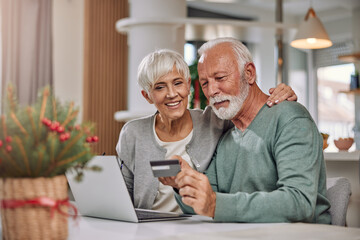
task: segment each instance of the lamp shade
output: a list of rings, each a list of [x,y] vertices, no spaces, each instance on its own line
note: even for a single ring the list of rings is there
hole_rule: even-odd
[[[306,16],[304,21],[300,25],[297,33],[294,40],[290,44],[293,48],[310,49],[315,49],[326,48],[332,46],[332,43],[323,25],[318,17],[317,17],[313,8],[309,8]]]

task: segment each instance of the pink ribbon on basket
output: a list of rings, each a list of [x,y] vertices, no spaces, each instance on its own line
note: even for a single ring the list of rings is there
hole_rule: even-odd
[[[67,206],[74,211],[74,215],[72,216],[74,220],[76,219],[78,215],[76,207],[72,204],[70,203],[68,198],[67,198],[63,200],[56,200],[46,197],[38,197],[38,198],[27,200],[17,200],[13,199],[7,200],[2,200],[1,203],[1,208],[6,209],[10,208],[11,209],[20,207],[28,205],[39,206],[50,207],[51,209],[51,217],[55,216],[54,215],[55,210],[56,211],[61,214],[68,217],[71,216],[70,214],[62,211],[60,207],[63,206]]]

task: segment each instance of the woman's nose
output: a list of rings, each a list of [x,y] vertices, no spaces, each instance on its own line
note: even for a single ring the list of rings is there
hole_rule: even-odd
[[[169,98],[173,98],[177,96],[178,95],[176,90],[172,87],[169,87],[168,90],[167,97]]]

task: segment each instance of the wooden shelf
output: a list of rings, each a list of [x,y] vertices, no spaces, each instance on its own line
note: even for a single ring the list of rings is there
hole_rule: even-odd
[[[350,94],[356,94],[356,95],[360,94],[360,88],[357,89],[349,90],[344,91],[346,90],[342,91],[338,91],[341,93]]]
[[[339,60],[346,62],[354,63],[356,62],[360,62],[360,52],[356,52],[358,53],[348,54],[350,55],[344,55],[338,56]]]
[[[358,162],[360,158],[360,151],[358,150],[357,150],[353,152],[344,151],[334,152],[324,152],[324,157],[325,161],[332,161],[345,162],[347,161]]]

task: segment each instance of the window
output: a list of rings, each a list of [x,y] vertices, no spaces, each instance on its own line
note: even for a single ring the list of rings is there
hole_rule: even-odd
[[[192,65],[197,59],[197,50],[194,44],[188,43],[186,43],[184,47],[184,56],[185,60],[188,65]]]
[[[353,128],[355,124],[355,118],[354,95],[350,94],[342,93],[340,91],[348,90],[350,83],[350,76],[354,73],[355,69],[353,64],[344,64],[338,65],[318,68],[317,72],[318,86],[318,127],[320,132],[330,134],[328,141],[329,145],[325,151],[337,152],[337,149],[333,143],[334,139],[352,137],[354,137]],[[355,150],[355,143],[349,150]]]

